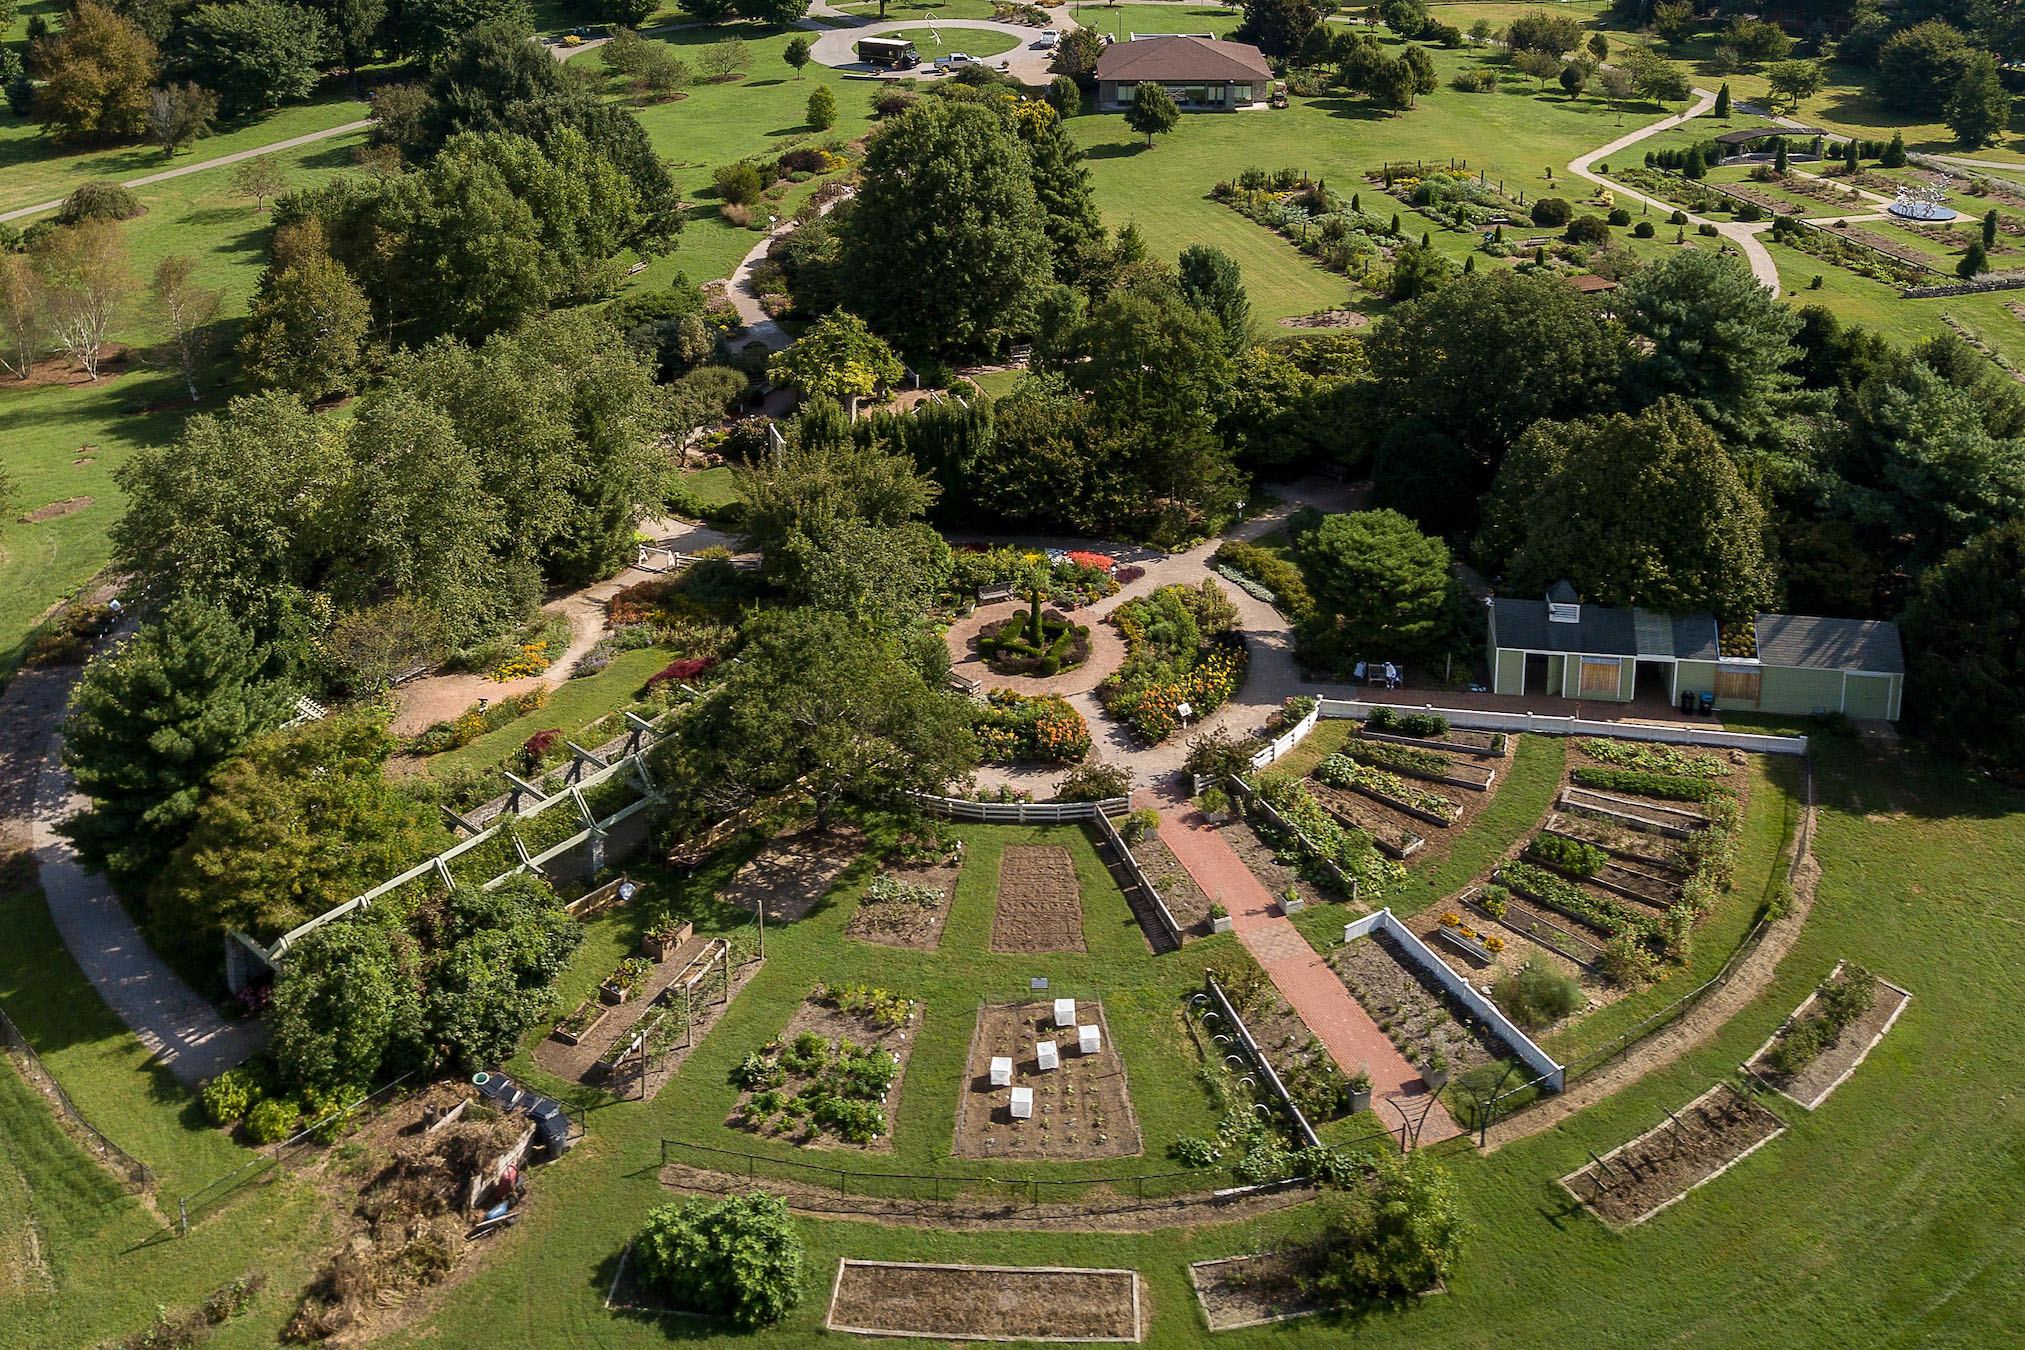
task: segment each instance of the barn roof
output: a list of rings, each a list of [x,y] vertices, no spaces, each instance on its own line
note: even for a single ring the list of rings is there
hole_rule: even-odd
[[[1755,619],[1758,659],[1765,665],[1844,671],[1903,673],[1904,667],[1900,635],[1894,622],[1769,614],[1758,614]]]

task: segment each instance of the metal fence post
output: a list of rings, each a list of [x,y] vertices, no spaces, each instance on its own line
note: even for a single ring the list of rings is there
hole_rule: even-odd
[[[180,1236],[187,1236],[189,1226],[186,1199],[180,1195],[178,1198],[180,1230]]]

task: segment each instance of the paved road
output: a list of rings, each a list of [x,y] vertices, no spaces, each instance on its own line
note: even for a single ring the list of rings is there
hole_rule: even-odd
[[[1614,193],[1671,212],[1676,206],[1642,194],[1592,170],[1591,166],[1599,161],[1607,162],[1619,152],[1643,140],[1676,127],[1712,109],[1716,94],[1697,88],[1695,102],[1683,113],[1661,120],[1619,138],[1570,162],[1568,171],[1591,182],[1611,189]],[[1719,234],[1739,248],[1757,281],[1776,295],[1780,291],[1780,279],[1775,261],[1757,236],[1770,227],[1770,223],[1710,222],[1690,212],[1688,219],[1692,224],[1713,223]]]
[[[286,150],[359,131],[372,125],[371,119],[364,119],[241,151],[126,180],[121,186],[138,188],[233,164],[274,152]],[[32,206],[17,208],[0,214],[1,223],[56,209],[64,199],[60,198]]]

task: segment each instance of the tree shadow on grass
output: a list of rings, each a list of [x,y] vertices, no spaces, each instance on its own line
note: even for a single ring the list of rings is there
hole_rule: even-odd
[[[1142,143],[1132,142],[1116,142],[1088,147],[1085,152],[1086,159],[1110,159],[1134,156],[1151,148]]]
[[[1307,100],[1309,105],[1335,118],[1375,122],[1387,119],[1390,115],[1388,111],[1361,100],[1339,96],[1329,96]]]

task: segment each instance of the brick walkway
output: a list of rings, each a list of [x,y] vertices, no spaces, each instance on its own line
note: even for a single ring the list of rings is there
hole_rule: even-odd
[[[1183,805],[1164,809],[1158,835],[1208,896],[1226,906],[1236,934],[1268,974],[1283,997],[1347,1076],[1364,1069],[1372,1079],[1374,1105],[1389,1126],[1398,1127],[1399,1113],[1385,1105],[1386,1098],[1404,1093],[1403,1108],[1414,1121],[1427,1111],[1418,1141],[1425,1146],[1463,1133],[1439,1103],[1428,1103],[1425,1083],[1347,989],[1332,968],[1280,912],[1270,894],[1200,812]]]

